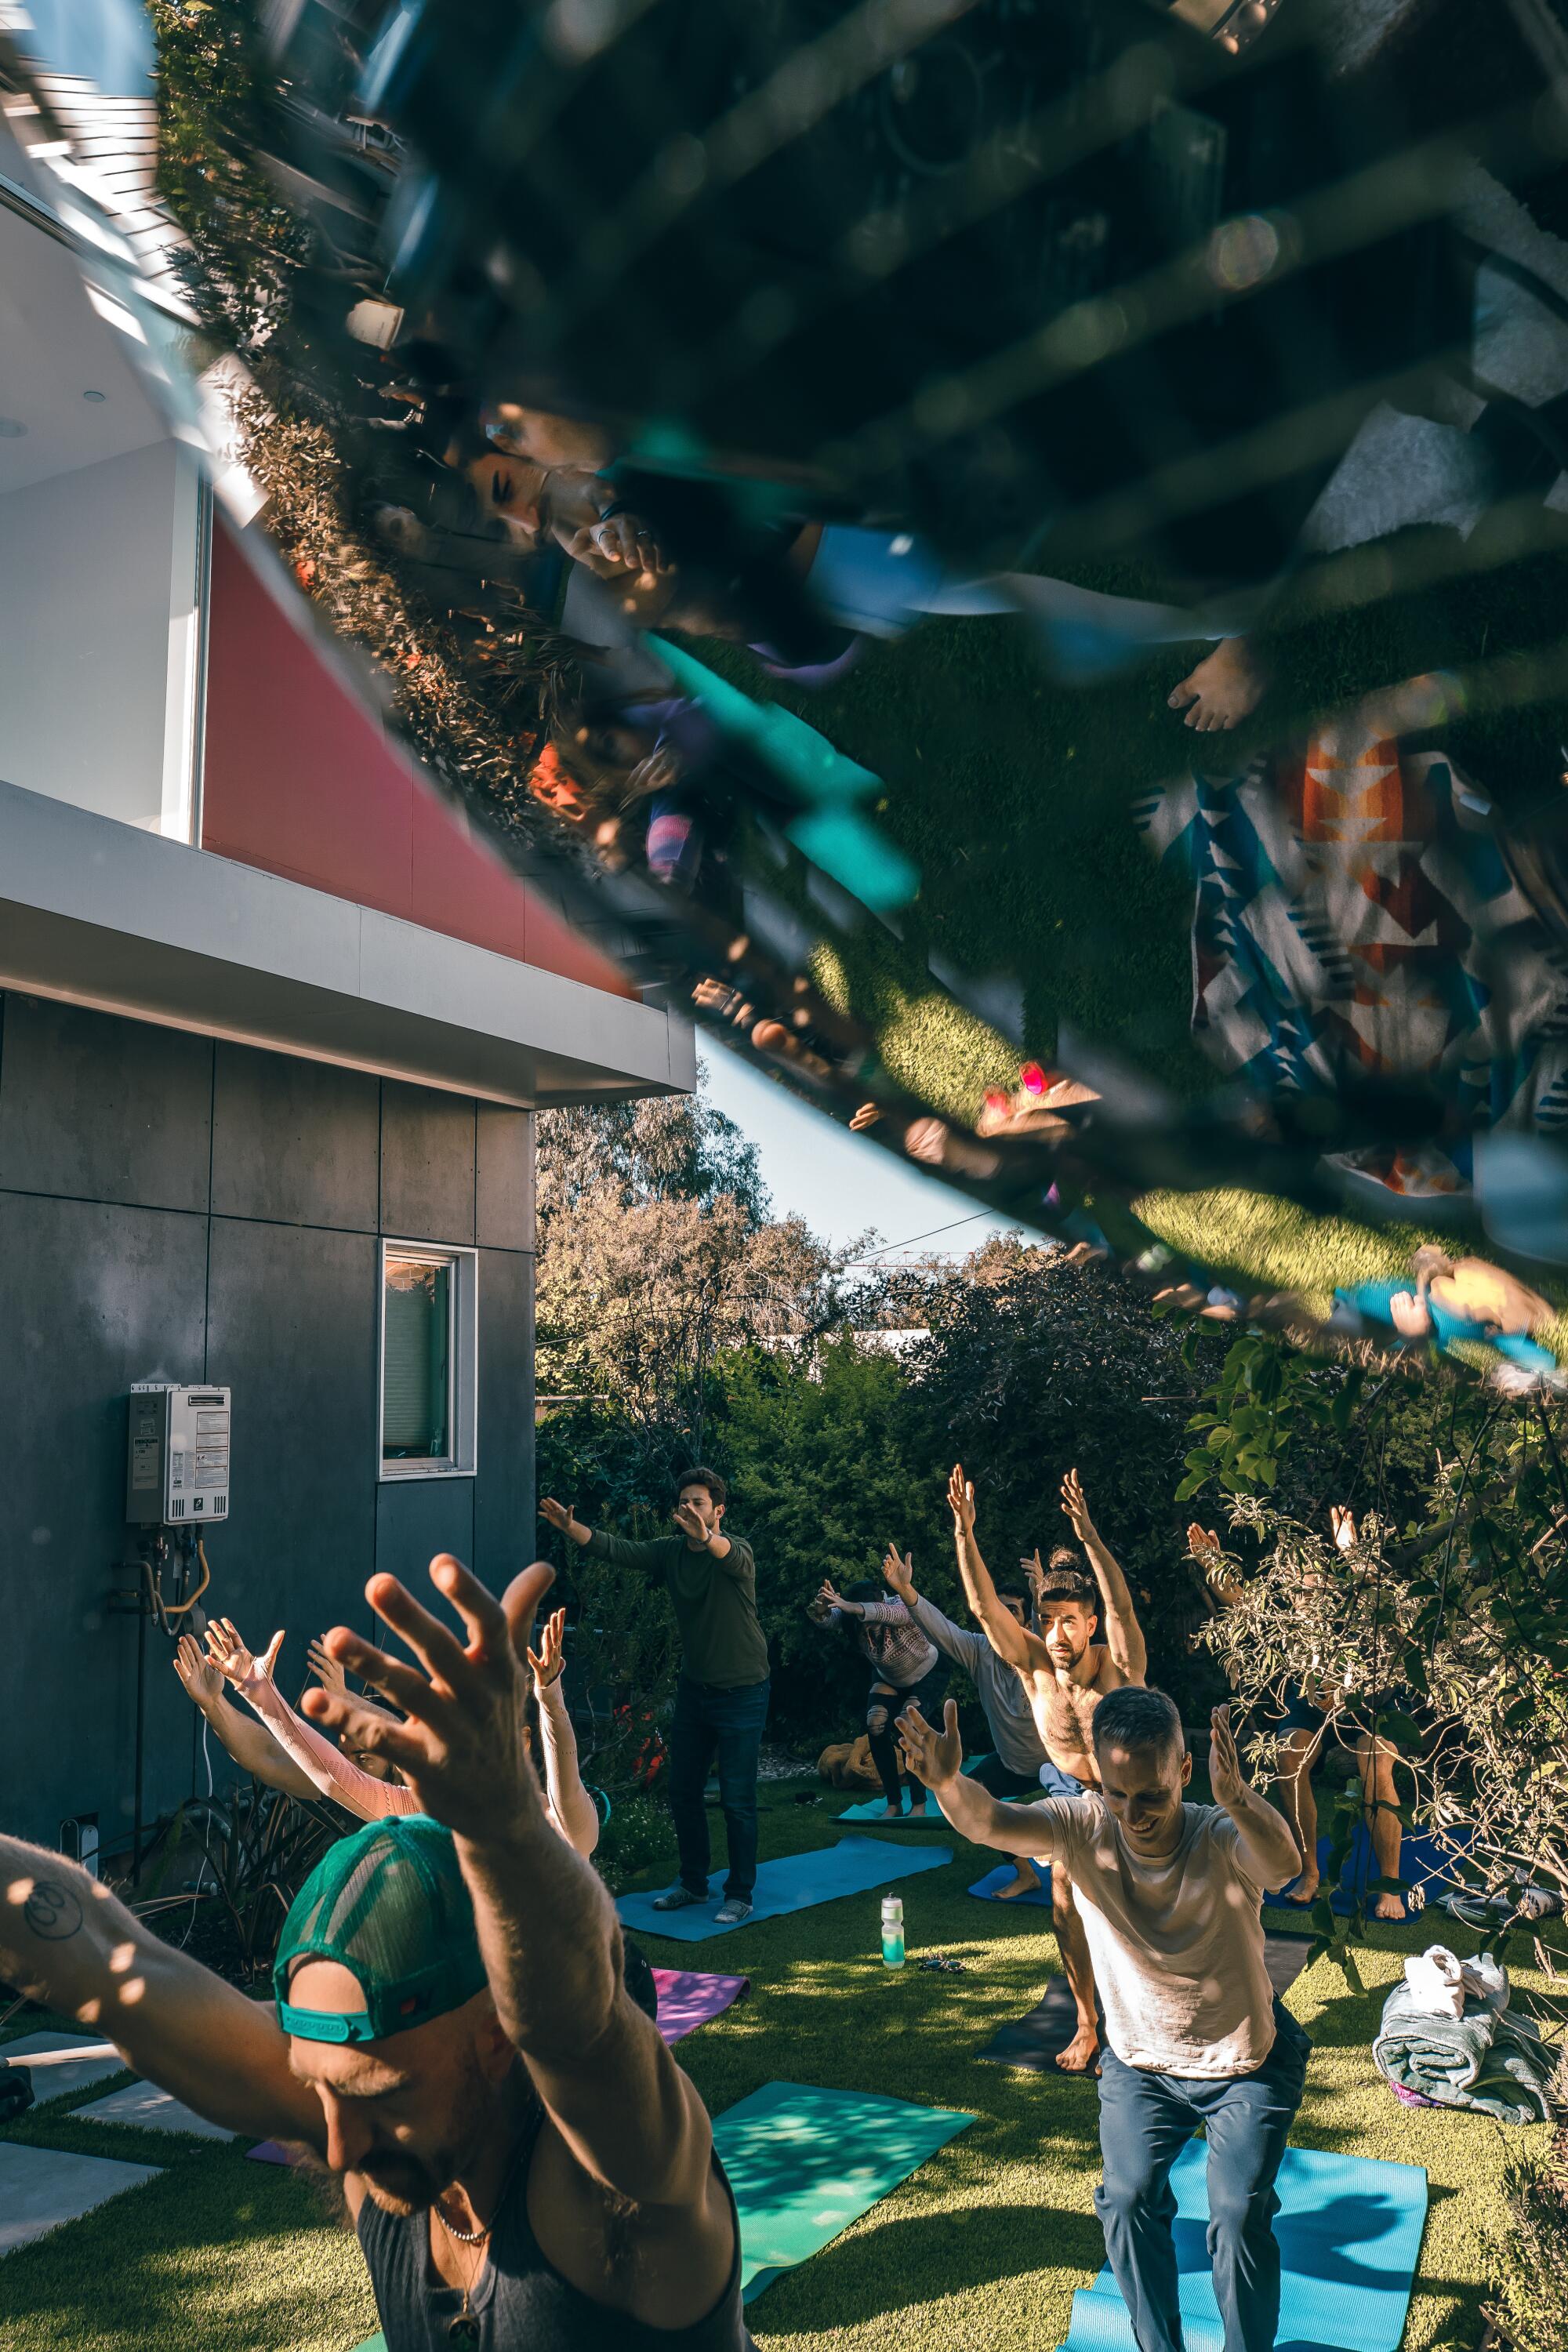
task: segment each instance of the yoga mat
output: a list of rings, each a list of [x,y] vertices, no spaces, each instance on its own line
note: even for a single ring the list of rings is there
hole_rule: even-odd
[[[698,1972],[655,1968],[652,1971],[658,1996],[658,2027],[667,2044],[675,2043],[748,1994],[751,1981],[744,1976],[705,1975]]]
[[[1275,2223],[1283,2264],[1281,2310],[1277,2341],[1280,2347],[1339,2347],[1339,2352],[1396,2352],[1405,2326],[1426,2211],[1426,2174],[1422,2168],[1291,2147],[1288,2150],[1276,2184],[1282,2209]],[[1183,2334],[1187,2352],[1224,2352],[1206,2243],[1206,2145],[1194,2140],[1184,2148],[1170,2177],[1178,2205],[1174,2230]],[[1131,2321],[1107,2266],[1089,2288],[1075,2294],[1065,2352],[1136,2352]]]
[[[840,1821],[878,1822],[890,1827],[894,1824],[885,1811],[886,1798],[879,1792],[873,1797],[856,1803],[837,1816]],[[908,1801],[911,1793],[907,1787],[901,1791],[903,1826],[947,1828],[946,1821],[935,1801],[929,1796],[923,1817],[913,1816]],[[965,1759],[962,1769],[964,1774],[972,1773],[986,1759],[984,1754]]]
[[[1404,1833],[1398,1875],[1423,1893],[1428,1900],[1462,1884],[1454,1874],[1451,1861],[1426,1834],[1418,1831]],[[1382,1874],[1363,1821],[1357,1824],[1352,1845],[1331,1899],[1333,1911],[1342,1916],[1353,1909],[1353,1890],[1360,1890],[1364,1899],[1370,1882]],[[1287,1889],[1264,1895],[1264,1905],[1301,1913],[1300,1906],[1289,1903]],[[1331,1840],[1322,1835],[1317,1843],[1320,1871],[1327,1870]],[[1405,1896],[1407,1916],[1412,1916],[1411,1897]]]
[[[1000,1902],[1004,1909],[1031,1906],[1051,1908],[1052,1900],[1049,1865],[1036,1864],[1042,1875],[1040,1887],[1002,1901],[997,1890],[1015,1877],[1013,1864],[1008,1862],[995,1867],[966,1890],[969,1894],[981,1899]]]
[[[971,2113],[915,2105],[894,2097],[773,2082],[763,2086],[714,2120],[713,2140],[733,2189],[741,2217],[742,2300],[751,2303],[783,2272],[821,2250],[973,2119]]]
[[[275,2140],[266,2140],[245,2151],[247,2158],[279,2166],[292,2167],[298,2160],[285,2145]]]
[[[1078,2029],[1076,2007],[1065,1977],[1049,1977],[1040,2001],[1022,2017],[1001,2027],[977,2055],[980,2060],[1022,2070],[1059,2074],[1056,2060]],[[1307,1946],[1305,1940],[1268,1936],[1265,1940],[1265,1960],[1275,1992],[1282,1996],[1302,1970]]]
[[[977,2054],[981,2060],[1028,2071],[1059,2073],[1055,2061],[1077,2031],[1077,2010],[1065,1978],[1052,1976],[1040,2000],[1023,2017],[1002,2027]]]
[[[799,1911],[848,1895],[865,1893],[910,1875],[947,1865],[954,1857],[949,1847],[908,1848],[900,1843],[848,1835],[833,1846],[763,1863],[759,1869],[751,1919],[740,1926]],[[669,1913],[655,1912],[651,1895],[627,1895],[617,1899],[616,1910],[625,1926],[637,1932],[691,1943],[736,1931],[715,1923],[714,1911],[723,1897],[716,1892],[710,1895],[712,1907],[695,1906]],[[867,1929],[868,1949],[876,1944],[880,1927],[872,1919]]]

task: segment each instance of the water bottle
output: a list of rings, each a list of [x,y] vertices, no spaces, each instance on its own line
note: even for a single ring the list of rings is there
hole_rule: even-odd
[[[905,1964],[906,1955],[902,1898],[889,1895],[883,1897],[881,1914],[882,1955],[885,1965],[890,1968],[900,1968]]]

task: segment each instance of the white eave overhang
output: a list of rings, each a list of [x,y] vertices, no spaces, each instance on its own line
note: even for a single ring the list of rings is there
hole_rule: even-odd
[[[304,886],[0,782],[0,986],[507,1103],[534,1108],[693,1089],[696,1049],[690,1027],[662,1009],[617,996]]]

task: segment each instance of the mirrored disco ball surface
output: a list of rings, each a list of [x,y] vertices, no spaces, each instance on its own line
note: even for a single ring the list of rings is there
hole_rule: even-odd
[[[372,667],[382,704],[427,772],[629,976],[834,1119],[1030,1227],[1113,1259],[1159,1299],[1337,1352],[1443,1354],[1509,1386],[1555,1385],[1568,1324],[1568,19],[1561,0],[361,0],[129,1],[102,14],[91,55],[54,9],[5,16],[5,135],[51,182],[68,236],[178,430],[203,444],[242,546]],[[135,208],[115,172],[115,47],[145,54]]]

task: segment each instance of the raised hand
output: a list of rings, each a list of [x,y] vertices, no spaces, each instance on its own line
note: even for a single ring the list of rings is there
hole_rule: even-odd
[[[1031,1555],[1020,1557],[1020,1569],[1037,1600],[1045,1574],[1045,1570],[1037,1546]]]
[[[1209,1757],[1210,1788],[1216,1804],[1228,1811],[1248,1794],[1230,1723],[1229,1705],[1214,1707],[1211,1716],[1211,1740]]]
[[[1076,1467],[1066,1474],[1061,1489],[1062,1507],[1075,1535],[1080,1542],[1085,1542],[1093,1530],[1093,1523]]]
[[[897,1596],[908,1604],[914,1599],[912,1553],[900,1554],[897,1544],[890,1544],[882,1564],[882,1573],[885,1581]]]
[[[841,1608],[845,1605],[839,1594],[830,1580],[825,1579],[816,1597],[816,1605],[824,1611],[835,1608]]]
[[[698,1509],[689,1503],[680,1503],[676,1507],[673,1516],[676,1527],[692,1543],[706,1546],[710,1539],[710,1531],[706,1526]]]
[[[1190,1524],[1185,1534],[1189,1553],[1195,1558],[1202,1559],[1204,1555],[1219,1555],[1221,1549],[1220,1539],[1216,1531],[1204,1528],[1196,1521]]]
[[[308,1654],[310,1666],[323,1687],[344,1696],[349,1696],[346,1679],[342,1669],[325,1650],[320,1637],[310,1642]]]
[[[946,1498],[953,1517],[955,1538],[962,1538],[973,1533],[975,1517],[974,1490],[973,1485],[965,1480],[963,1468],[956,1465],[951,1474]]]
[[[221,1696],[223,1682],[222,1672],[211,1663],[194,1636],[185,1633],[179,1637],[174,1660],[174,1669],[187,1695],[196,1706],[205,1707],[216,1702]]]
[[[1357,1530],[1353,1511],[1349,1506],[1332,1506],[1330,1512],[1331,1527],[1333,1541],[1342,1554],[1347,1554],[1357,1541]]]
[[[438,1621],[391,1575],[374,1575],[365,1588],[367,1601],[420,1661],[421,1673],[340,1625],[323,1636],[323,1645],[336,1663],[386,1696],[407,1717],[400,1723],[369,1711],[353,1698],[316,1687],[306,1693],[302,1708],[311,1721],[334,1734],[349,1733],[351,1746],[383,1756],[404,1773],[422,1811],[474,1842],[505,1835],[521,1812],[542,1801],[526,1746],[523,1667],[538,1603],[553,1579],[553,1570],[540,1563],[521,1573],[500,1603],[449,1554],[431,1562],[430,1580],[461,1620],[465,1640]]]
[[[951,1697],[945,1701],[943,1727],[940,1732],[926,1721],[917,1704],[912,1701],[897,1720],[901,1755],[908,1769],[927,1789],[937,1790],[959,1777],[963,1759],[957,1704]]]
[[[210,1620],[205,1631],[209,1657],[223,1677],[241,1691],[256,1682],[272,1682],[278,1656],[286,1635],[281,1628],[274,1633],[264,1654],[258,1659],[243,1643],[232,1621],[226,1618]]]
[[[559,1679],[563,1670],[563,1638],[567,1611],[563,1607],[555,1609],[546,1622],[538,1654],[531,1647],[525,1647],[525,1654],[533,1674],[536,1692],[542,1694]]]
[[[540,1515],[553,1528],[565,1534],[569,1539],[580,1545],[587,1543],[590,1529],[575,1517],[574,1507],[563,1505],[552,1497],[542,1497],[539,1507]]]

